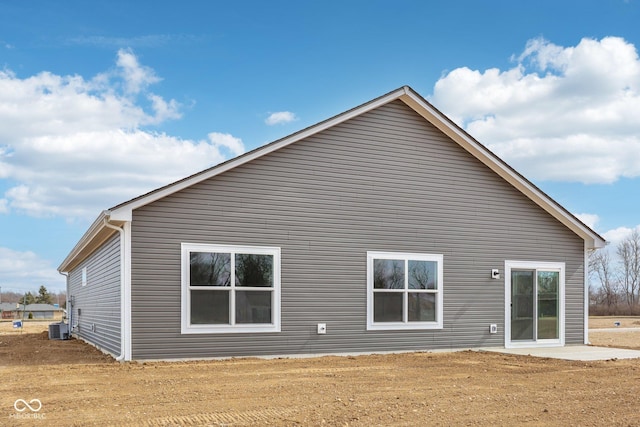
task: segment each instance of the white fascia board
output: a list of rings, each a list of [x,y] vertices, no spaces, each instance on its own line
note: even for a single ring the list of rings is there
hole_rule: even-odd
[[[606,245],[606,241],[574,217],[566,212],[554,201],[516,172],[489,150],[480,144],[448,119],[409,88],[405,86],[405,93],[400,99],[479,160],[558,220],[582,238],[590,248],[601,248]]]
[[[406,88],[401,88],[379,98],[300,131],[282,139],[259,148],[198,174],[175,183],[116,207],[109,212],[112,220],[132,221],[132,211],[153,202],[198,183],[230,170],[294,143],[298,141],[323,131],[399,98],[406,93]]]
[[[110,221],[114,221],[131,222],[132,218],[132,209],[117,209],[113,210],[105,211]]]

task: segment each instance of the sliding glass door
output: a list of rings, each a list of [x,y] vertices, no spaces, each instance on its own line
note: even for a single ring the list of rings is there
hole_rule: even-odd
[[[547,266],[542,265],[538,266],[532,263],[511,262],[507,264],[506,272],[508,285],[507,296],[509,304],[509,329],[508,344],[517,344],[560,343],[563,329],[563,312],[562,308],[563,298],[563,279],[564,265],[559,263]]]

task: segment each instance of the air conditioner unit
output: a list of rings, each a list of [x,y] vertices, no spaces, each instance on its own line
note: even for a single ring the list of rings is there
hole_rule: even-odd
[[[68,324],[63,322],[58,323],[49,324],[49,339],[53,339],[64,340],[69,338],[69,331]]]

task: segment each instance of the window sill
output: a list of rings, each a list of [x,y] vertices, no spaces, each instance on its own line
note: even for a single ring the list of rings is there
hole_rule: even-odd
[[[442,323],[438,322],[413,322],[409,323],[385,323],[367,324],[367,331],[390,330],[434,330],[443,329]]]
[[[201,325],[183,326],[181,329],[181,334],[225,334],[248,333],[276,333],[281,332],[280,325],[269,324],[261,325],[219,325],[215,326],[207,325]]]

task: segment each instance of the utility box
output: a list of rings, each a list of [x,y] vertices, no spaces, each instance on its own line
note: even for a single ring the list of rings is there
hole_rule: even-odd
[[[65,340],[69,338],[69,331],[68,324],[63,322],[58,323],[54,323],[49,325],[49,339]]]

